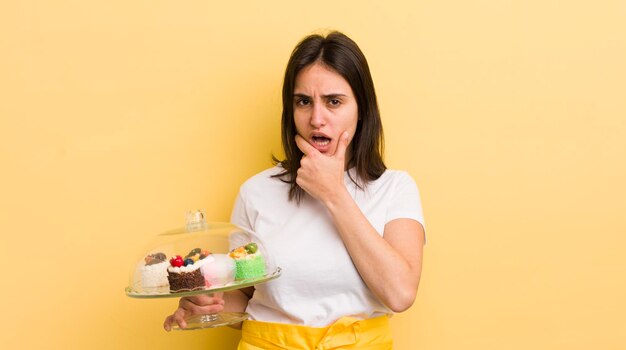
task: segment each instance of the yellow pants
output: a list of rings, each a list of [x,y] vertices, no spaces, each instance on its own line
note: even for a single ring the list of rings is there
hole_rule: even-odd
[[[387,315],[375,318],[363,320],[347,317],[341,318],[330,326],[321,328],[284,324],[253,321],[244,321],[242,328],[242,337],[237,350],[280,349],[295,350],[318,350],[341,349],[386,350],[392,349],[392,339]]]

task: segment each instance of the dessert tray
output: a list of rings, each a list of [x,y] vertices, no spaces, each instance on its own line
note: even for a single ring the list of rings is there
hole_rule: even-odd
[[[187,212],[187,219],[185,227],[165,232],[157,236],[143,251],[132,266],[128,285],[125,290],[127,296],[134,298],[173,298],[230,291],[256,285],[279,277],[281,272],[257,235],[253,232],[230,223],[220,222],[206,222],[203,211]],[[195,316],[186,320],[187,326],[185,330],[209,328],[238,323],[248,318],[246,312],[223,312],[216,314]],[[174,323],[173,329],[181,329]]]

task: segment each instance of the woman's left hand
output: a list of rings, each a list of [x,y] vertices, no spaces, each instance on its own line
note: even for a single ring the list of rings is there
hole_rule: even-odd
[[[341,137],[333,155],[326,155],[321,153],[299,135],[296,135],[295,141],[298,147],[304,154],[300,162],[300,167],[297,173],[296,183],[305,190],[308,194],[325,203],[331,199],[333,195],[338,193],[342,188],[345,189],[344,178],[344,174],[346,163],[346,153],[349,143],[348,132],[344,132]]]

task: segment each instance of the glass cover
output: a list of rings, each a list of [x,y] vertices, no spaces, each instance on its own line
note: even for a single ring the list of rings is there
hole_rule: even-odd
[[[188,212],[186,227],[162,233],[142,252],[131,269],[129,284],[125,291],[128,296],[138,298],[178,297],[232,290],[247,287],[270,280],[279,276],[281,271],[265,248],[262,242],[255,233],[230,223],[205,221],[203,211]]]

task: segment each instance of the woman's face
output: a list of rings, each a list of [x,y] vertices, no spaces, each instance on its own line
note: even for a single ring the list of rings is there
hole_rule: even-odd
[[[335,153],[341,135],[347,130],[350,141],[353,137],[356,129],[358,118],[358,110],[357,103],[351,88],[347,81],[337,73],[318,63],[314,63],[301,70],[296,77],[294,92],[294,116],[297,133],[320,152],[331,155]],[[346,154],[346,159],[350,159],[350,154]]]

